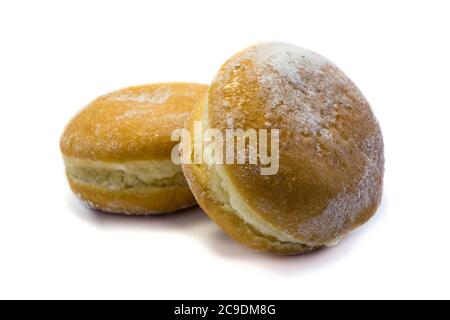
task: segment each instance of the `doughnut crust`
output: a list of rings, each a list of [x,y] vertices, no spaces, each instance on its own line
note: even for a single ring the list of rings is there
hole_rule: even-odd
[[[224,134],[226,129],[280,129],[279,170],[276,175],[264,176],[259,173],[262,165],[216,164],[183,164],[183,171],[199,204],[214,221],[230,236],[254,249],[283,255],[302,254],[335,244],[347,234],[370,219],[374,214],[381,200],[384,168],[383,141],[380,128],[367,101],[347,76],[328,60],[310,51],[283,43],[261,43],[241,51],[224,64],[211,84],[206,101],[198,103],[186,126],[192,133],[194,121],[202,121],[204,128],[217,128]]]
[[[64,160],[69,184],[76,195],[92,207],[110,213],[139,215],[171,212],[195,205],[195,200],[184,178],[181,167],[171,163],[171,152],[176,143],[171,140],[172,131],[184,127],[185,122],[195,103],[206,94],[208,86],[199,84],[181,83],[160,83],[126,88],[97,98],[77,115],[67,126],[62,136],[60,145]]]

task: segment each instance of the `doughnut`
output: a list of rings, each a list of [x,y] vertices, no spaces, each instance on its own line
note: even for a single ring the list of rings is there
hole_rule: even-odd
[[[368,102],[352,81],[331,62],[316,53],[285,43],[268,42],[256,44],[236,54],[223,65],[210,86],[207,96],[196,104],[185,128],[192,134],[196,123],[201,123],[203,132],[212,128],[218,130],[225,136],[227,130],[279,130],[278,154],[279,168],[275,174],[262,175],[262,170],[267,164],[259,160],[255,163],[218,163],[214,161],[194,161],[196,150],[191,147],[190,160],[182,165],[185,176],[198,203],[210,218],[231,237],[249,247],[259,251],[282,255],[303,254],[335,245],[349,233],[369,220],[375,213],[381,201],[384,169],[384,148],[381,130]],[[249,147],[246,143],[244,151],[234,150],[249,160],[250,156]],[[276,151],[275,143],[270,152]],[[258,149],[261,143],[258,139]]]
[[[196,202],[183,175],[181,166],[171,162],[171,152],[176,142],[171,142],[171,134],[173,130],[184,127],[184,123],[197,100],[202,99],[207,92],[208,85],[181,83],[162,83],[131,87],[99,97],[79,113],[67,126],[61,138],[60,146],[63,156],[68,180],[71,188],[78,197],[94,209],[117,214],[136,215],[166,213],[194,206]]]

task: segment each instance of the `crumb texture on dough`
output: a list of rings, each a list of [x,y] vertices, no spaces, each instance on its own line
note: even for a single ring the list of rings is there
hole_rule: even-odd
[[[170,160],[160,160],[123,163],[112,163],[96,162],[88,160],[77,159],[65,157],[65,162],[67,175],[74,181],[79,184],[83,184],[111,190],[144,189],[152,187],[157,188],[172,187],[176,186],[183,187],[187,187],[187,183],[184,178],[181,167],[173,164]]]

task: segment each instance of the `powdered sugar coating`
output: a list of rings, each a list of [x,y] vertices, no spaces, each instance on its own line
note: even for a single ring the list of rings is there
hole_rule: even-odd
[[[383,140],[379,126],[366,99],[350,79],[330,61],[315,53],[289,44],[279,43],[261,43],[241,51],[224,64],[212,84],[209,94],[210,127],[250,129],[271,128],[280,129],[280,172],[274,177],[260,177],[260,166],[225,166],[230,179],[249,207],[268,224],[308,245],[330,245],[355,228],[368,220],[375,212],[381,198],[384,167]]]
[[[354,182],[354,184],[346,186],[343,191],[328,201],[326,208],[316,216],[299,227],[302,234],[325,234],[330,228],[334,230],[336,238],[327,245],[333,245],[338,243],[344,236],[340,233],[346,228],[345,224],[350,223],[358,225],[357,219],[360,212],[380,203],[382,194],[382,190],[380,187],[380,177],[384,170],[383,143],[381,135],[375,134],[368,137],[363,144],[364,155],[366,159],[362,173]]]
[[[316,136],[321,135],[326,139],[333,139],[331,134],[326,128],[335,121],[336,113],[332,111],[336,105],[348,106],[355,102],[348,98],[345,94],[337,96],[334,91],[336,87],[348,88],[348,90],[356,93],[352,98],[358,103],[367,104],[363,96],[350,80],[327,59],[311,51],[288,44],[274,42],[276,43],[262,43],[249,48],[242,53],[239,58],[225,66],[226,69],[219,73],[213,83],[227,83],[224,87],[224,91],[233,90],[238,84],[237,79],[230,81],[234,74],[241,69],[244,62],[251,61],[252,71],[259,86],[259,95],[265,102],[264,115],[266,119],[265,125],[269,127],[281,117],[289,117],[288,121],[289,129],[298,131],[307,136],[312,135]],[[238,107],[241,102],[224,98],[222,102],[224,110]],[[328,77],[326,72],[331,70],[335,77]]]
[[[149,92],[143,89],[139,91],[119,91],[112,94],[105,98],[112,101],[127,102],[132,102],[137,104],[137,106],[145,106],[160,105],[166,103],[173,94],[171,88],[167,86],[163,86],[151,92]]]
[[[61,139],[61,149],[66,156],[97,161],[135,161],[157,159],[170,159],[171,151],[176,142],[171,142],[171,134],[175,129],[182,128],[195,103],[204,96],[207,90],[207,85],[184,83],[163,83],[131,87],[116,91],[98,98],[81,111],[68,125]]]

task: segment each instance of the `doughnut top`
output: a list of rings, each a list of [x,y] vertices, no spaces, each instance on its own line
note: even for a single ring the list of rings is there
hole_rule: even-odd
[[[172,147],[177,143],[171,141],[171,134],[173,130],[184,127],[184,122],[192,110],[194,104],[206,94],[208,86],[200,84],[178,83],[162,83],[131,87],[124,89],[99,97],[85,108],[70,122],[62,136],[60,145],[62,151],[65,156],[96,161],[104,161],[108,162],[170,159]]]
[[[368,220],[374,213],[381,199],[384,166],[383,141],[379,126],[366,99],[346,75],[328,60],[315,53],[289,44],[279,43],[261,43],[241,51],[224,64],[210,87],[208,109],[209,126],[224,131],[228,128],[241,129],[280,129],[280,170],[275,176],[260,176],[261,165],[226,165],[225,170],[234,186],[239,192],[249,208],[273,227],[301,241],[316,245],[329,244]]]

